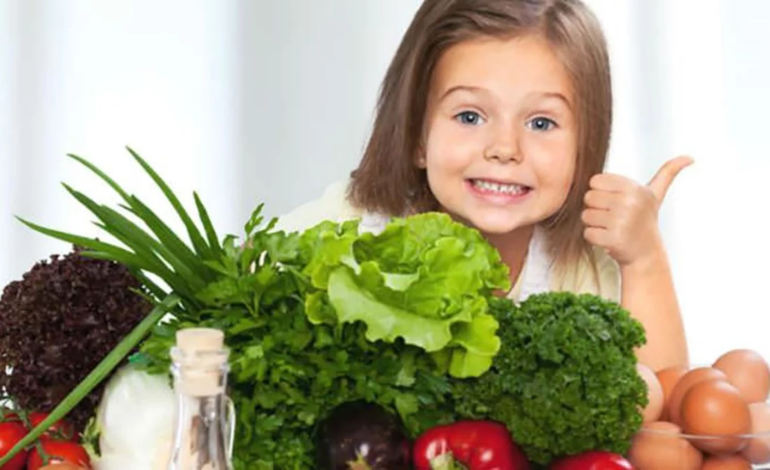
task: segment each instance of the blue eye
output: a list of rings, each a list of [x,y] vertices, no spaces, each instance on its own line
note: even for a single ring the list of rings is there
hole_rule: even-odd
[[[528,122],[527,125],[533,130],[541,132],[547,131],[551,129],[556,126],[556,122],[548,118],[540,117],[536,117]]]
[[[465,111],[456,115],[455,118],[459,120],[462,124],[471,125],[478,125],[483,122],[483,118],[477,112],[473,111]]]

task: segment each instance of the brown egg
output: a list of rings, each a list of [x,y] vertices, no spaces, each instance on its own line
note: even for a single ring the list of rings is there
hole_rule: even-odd
[[[660,418],[662,420],[666,420],[668,413],[668,405],[670,396],[673,389],[683,375],[687,373],[688,369],[686,366],[672,366],[656,372],[656,375],[663,391],[663,407]]]
[[[770,392],[770,369],[767,363],[759,353],[746,349],[741,349],[728,352],[718,358],[713,367],[722,371],[726,374],[728,381],[738,389],[748,403],[762,402],[766,401]]]
[[[700,470],[703,458],[702,453],[685,439],[679,436],[681,429],[673,423],[659,421],[645,424],[643,430],[635,435],[627,457],[635,470]]]
[[[647,423],[657,421],[660,417],[663,407],[664,398],[663,397],[663,390],[659,382],[655,373],[648,367],[638,362],[637,369],[639,374],[645,381],[647,385],[648,395],[648,403],[642,412],[643,418],[643,422]]]
[[[699,367],[689,371],[681,377],[673,389],[668,402],[667,411],[667,417],[669,421],[682,427],[681,414],[681,403],[688,390],[694,385],[702,381],[713,379],[727,379],[726,375],[720,370],[709,367]]]
[[[734,455],[730,456],[723,456],[719,457],[715,456],[710,456],[705,459],[701,470],[751,470],[752,468],[751,463],[743,457],[739,455]]]
[[[715,439],[695,439],[691,442],[700,449],[713,454],[722,455],[738,452],[748,444],[748,439],[730,436],[747,434],[751,432],[751,417],[748,405],[742,397],[738,389],[725,380],[715,379],[699,382],[690,388],[682,401],[681,411],[682,427],[685,433],[689,434],[711,436],[717,435],[726,436]]]
[[[752,422],[751,434],[764,434],[760,437],[756,437],[750,440],[747,447],[743,450],[742,454],[753,463],[758,464],[770,463],[770,404],[766,403],[754,403],[749,405],[749,409]]]

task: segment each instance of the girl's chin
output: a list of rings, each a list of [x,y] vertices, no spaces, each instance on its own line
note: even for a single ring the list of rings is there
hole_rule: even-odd
[[[537,221],[528,220],[519,214],[512,214],[508,211],[483,211],[475,210],[466,212],[448,210],[445,206],[442,211],[447,213],[457,221],[466,225],[474,228],[484,234],[489,235],[505,235],[537,223]],[[469,217],[467,212],[471,212]]]
[[[518,229],[523,228],[519,225],[490,224],[488,225],[480,224],[473,226],[482,233],[488,235],[504,235],[512,233]]]
[[[503,235],[508,234],[528,225],[520,220],[512,220],[510,217],[506,218],[484,218],[474,217],[469,220],[469,225],[481,232],[490,235]]]

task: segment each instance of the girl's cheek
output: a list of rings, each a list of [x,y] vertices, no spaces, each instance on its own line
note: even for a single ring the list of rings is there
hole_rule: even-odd
[[[542,159],[538,169],[539,179],[561,193],[568,193],[573,182],[575,171],[575,159],[568,152],[550,153],[550,157]]]
[[[469,159],[473,158],[475,145],[473,137],[465,136],[459,132],[442,132],[437,128],[437,132],[433,132],[427,142],[426,150],[428,157],[428,164],[433,165],[450,166],[454,165],[467,164]]]

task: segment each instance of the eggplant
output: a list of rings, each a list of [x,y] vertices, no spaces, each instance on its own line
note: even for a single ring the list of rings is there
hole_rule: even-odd
[[[407,470],[411,468],[411,444],[400,418],[377,404],[364,401],[354,401],[344,403],[336,407],[323,419],[317,425],[315,436],[315,444],[319,470]]]

